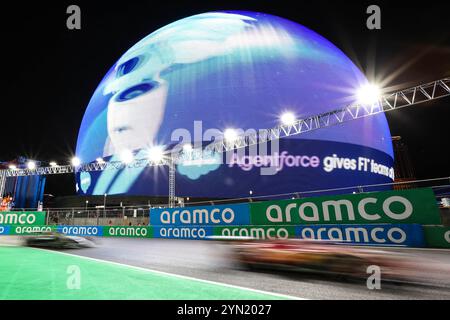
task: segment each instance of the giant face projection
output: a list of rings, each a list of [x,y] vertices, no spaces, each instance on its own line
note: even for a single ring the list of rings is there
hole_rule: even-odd
[[[300,117],[326,112],[354,102],[356,90],[367,83],[367,79],[345,54],[321,36],[303,26],[281,18],[255,12],[213,12],[193,16],[172,23],[150,34],[127,51],[113,66],[98,86],[86,110],[79,133],[76,153],[85,163],[94,161],[100,157],[107,161],[118,161],[125,150],[133,151],[136,158],[144,158],[149,147],[163,145],[168,147],[177,143],[172,136],[176,130],[185,129],[197,138],[200,123],[202,132],[212,129],[240,128],[244,130],[269,128],[279,124],[279,114],[289,111]],[[269,194],[388,182],[392,181],[393,155],[389,129],[384,114],[280,140],[279,152],[268,157],[238,157],[231,163],[177,164],[177,196],[234,197]],[[122,170],[77,174],[77,190],[82,194],[168,195],[167,167],[155,168],[129,168]],[[276,158],[282,165],[275,175],[261,175],[260,169]],[[205,135],[200,134],[200,140],[205,141]]]

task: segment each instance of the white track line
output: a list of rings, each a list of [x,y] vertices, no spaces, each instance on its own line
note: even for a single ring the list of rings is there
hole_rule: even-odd
[[[174,277],[182,279],[195,281],[209,284],[222,286],[247,291],[253,292],[266,295],[275,296],[282,298],[296,300],[308,300],[310,299],[293,296],[276,293],[255,289],[239,286],[218,282],[176,274],[135,266],[112,261],[108,260],[103,260],[95,258],[79,255],[56,251],[37,248],[32,248],[30,249],[45,251],[45,252],[56,253],[69,256],[90,260],[98,262],[111,264],[134,269],[151,273]]]

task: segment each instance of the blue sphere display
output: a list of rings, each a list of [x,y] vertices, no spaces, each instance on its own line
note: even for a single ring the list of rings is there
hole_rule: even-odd
[[[180,143],[204,143],[229,129],[256,130],[273,127],[280,123],[280,115],[287,112],[296,118],[324,113],[355,102],[355,91],[368,83],[364,75],[344,53],[318,34],[299,24],[267,14],[237,11],[204,13],[179,20],[152,33],[130,48],[112,67],[98,86],[90,101],[81,124],[75,153],[85,164],[101,158],[105,161],[120,161],[124,152],[132,152],[135,158],[146,157],[149,149],[162,145],[167,150]],[[178,196],[230,198],[274,194],[389,182],[393,180],[393,153],[389,129],[385,116],[381,114],[279,140],[279,150],[270,154],[253,156],[249,153],[231,155],[226,163],[215,162],[201,163],[179,163],[176,167],[176,190]],[[121,194],[163,196],[168,194],[168,167],[147,167],[76,174],[77,190],[80,194]],[[262,173],[263,169],[276,162],[278,167],[273,173]]]

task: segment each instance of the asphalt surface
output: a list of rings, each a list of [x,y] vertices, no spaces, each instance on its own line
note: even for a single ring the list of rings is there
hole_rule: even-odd
[[[147,239],[119,238],[102,238],[94,248],[63,250],[67,253],[120,263],[160,271],[228,284],[309,299],[354,299],[358,300],[367,299],[443,299],[450,300],[450,250],[400,249],[395,250],[415,254],[431,261],[437,261],[449,271],[438,285],[427,285],[393,284],[382,281],[380,290],[368,290],[365,281],[357,282],[344,281],[328,276],[266,270],[252,271],[240,270],[227,259],[228,247],[218,242],[191,240]]]

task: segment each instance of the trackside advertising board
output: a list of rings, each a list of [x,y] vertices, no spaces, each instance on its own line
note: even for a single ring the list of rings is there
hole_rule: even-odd
[[[153,238],[153,228],[151,227],[120,226],[103,226],[103,236],[108,237],[122,237],[143,238]]]
[[[241,226],[237,227],[228,226],[224,227],[214,227],[214,236],[235,237],[250,237],[258,239],[284,239],[293,238],[295,235],[295,226]]]
[[[423,226],[416,224],[373,224],[369,225],[325,225],[295,226],[295,238],[310,239],[327,240],[360,244],[378,245],[424,247],[425,243],[423,231]]]
[[[1,225],[0,226],[0,235],[8,235],[10,234],[10,230],[11,226]]]
[[[433,225],[440,224],[440,215],[432,189],[427,188],[423,189],[404,190],[331,196],[290,200],[268,201],[250,204],[251,225],[295,225],[310,224],[362,224],[383,223],[406,224],[413,223]]]
[[[103,236],[103,231],[104,227],[102,226],[57,226],[56,230],[59,234],[60,233],[72,236]]]
[[[214,236],[237,237],[250,237],[263,240],[284,239],[293,238],[308,239],[329,240],[339,242],[345,242],[358,244],[377,245],[422,247],[425,245],[422,226],[417,224],[406,225],[404,224],[373,224],[369,225],[312,225],[290,226],[244,226],[236,227],[232,226],[220,227],[214,227]]]
[[[0,225],[45,225],[46,221],[45,222],[46,212],[22,212],[16,211],[18,212],[0,212]]]
[[[164,209],[154,208],[150,209],[150,224],[154,226],[160,226],[169,225],[178,226],[215,225],[250,225],[250,213],[249,204],[245,203],[243,204],[222,205],[214,206],[184,207],[185,208],[162,208]]]
[[[429,247],[440,248],[449,248],[450,250],[450,227],[436,226],[424,226],[424,233],[426,245]]]
[[[0,225],[0,235],[27,235],[40,234],[43,232],[56,232],[72,236],[94,236],[117,237],[149,238],[153,238],[153,227],[125,226],[50,226],[46,225],[36,226],[10,226]]]
[[[114,226],[110,227],[104,226],[14,226],[0,225],[0,235],[31,235],[46,232],[56,231],[67,235],[80,236],[95,236],[178,239],[205,240],[212,240],[211,236],[232,237],[250,237],[263,240],[295,238],[308,239],[319,239],[367,245],[403,246],[418,247],[450,248],[450,228],[437,226],[423,226],[415,224],[397,224],[341,225],[309,225],[257,226],[172,226],[142,227]]]
[[[214,235],[214,227],[210,226],[154,226],[153,229],[153,238],[181,239],[204,240],[208,240],[210,236]]]
[[[11,235],[30,235],[39,234],[43,232],[51,232],[56,231],[56,226],[41,225],[39,226],[34,225],[32,226],[22,226],[18,225],[20,226],[10,226],[9,233]]]

